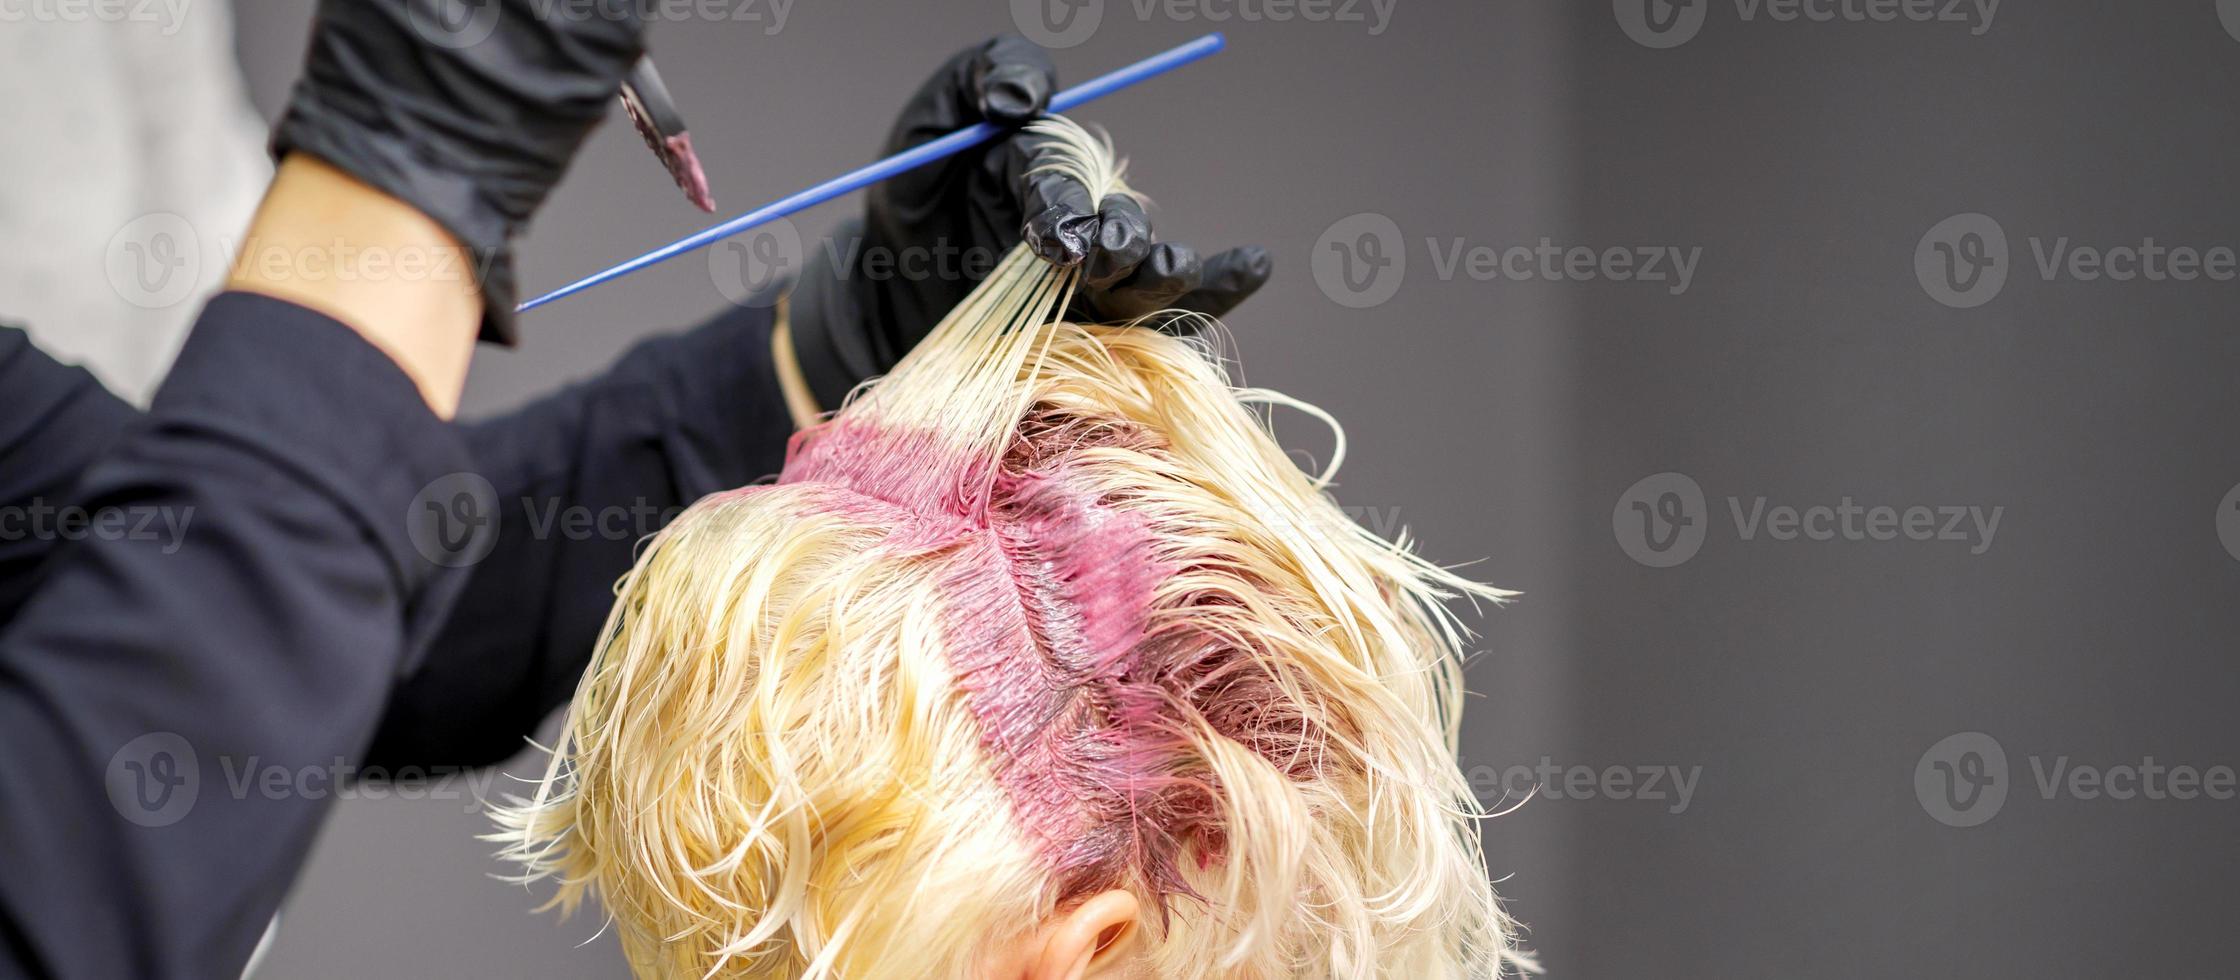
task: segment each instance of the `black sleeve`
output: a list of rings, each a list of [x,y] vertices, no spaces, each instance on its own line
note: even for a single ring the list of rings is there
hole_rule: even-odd
[[[778,473],[793,426],[775,379],[770,350],[772,316],[767,309],[739,307],[689,332],[640,343],[603,376],[562,390],[515,413],[470,427],[467,436],[489,499],[470,505],[473,512],[491,514],[489,552],[469,567],[464,594],[422,666],[398,689],[381,724],[369,765],[393,774],[495,764],[517,753],[542,719],[571,695],[612,604],[614,583],[631,567],[635,547],[694,499]]]
[[[84,369],[62,365],[34,347],[22,330],[0,326],[0,625],[8,622],[32,591],[37,567],[59,542],[91,533],[81,521],[76,488],[83,474],[140,413],[111,393]]]
[[[46,560],[38,586],[0,636],[0,974],[79,977],[214,977],[237,976],[306,854],[342,770],[360,760],[414,637],[444,617],[449,597],[435,566],[413,546],[403,518],[421,487],[468,464],[460,430],[435,418],[400,368],[344,325],[300,307],[256,295],[223,294],[209,303],[149,414],[129,424],[83,476],[75,497],[88,509],[172,517],[178,535],[112,529],[62,543]]]
[[[689,333],[641,343],[604,375],[467,430],[473,471],[489,480],[495,540],[485,556],[460,573],[467,597],[455,605],[424,665],[396,692],[367,762],[373,772],[491,765],[516,753],[536,724],[571,693],[610,605],[612,583],[629,568],[636,539],[657,529],[683,505],[706,494],[777,472],[792,425],[774,381],[767,309],[731,310]],[[80,477],[140,415],[81,369],[61,365],[34,348],[20,331],[0,327],[0,624],[7,623],[38,582],[38,565],[65,540],[91,533],[76,515],[90,514],[76,489]]]

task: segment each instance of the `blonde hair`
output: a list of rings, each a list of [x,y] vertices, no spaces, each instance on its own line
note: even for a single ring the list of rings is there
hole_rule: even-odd
[[[1017,249],[885,379],[861,391],[831,419],[796,435],[779,481],[706,497],[656,536],[625,581],[541,786],[498,814],[508,857],[560,884],[554,903],[571,910],[594,891],[613,919],[634,969],[643,976],[966,977],[986,951],[1103,889],[1129,889],[1143,902],[1151,966],[1158,977],[1490,977],[1512,956],[1509,925],[1489,886],[1473,821],[1482,814],[1455,764],[1463,630],[1445,601],[1502,597],[1356,525],[1283,453],[1247,404],[1303,405],[1267,391],[1233,389],[1200,344],[1163,331],[1054,322],[1077,280]],[[1035,124],[1097,198],[1123,189],[1108,149],[1068,121]]]

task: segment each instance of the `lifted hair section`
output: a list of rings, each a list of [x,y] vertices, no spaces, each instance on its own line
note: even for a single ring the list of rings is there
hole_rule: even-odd
[[[1463,631],[1446,600],[1501,598],[1354,524],[1283,452],[1246,404],[1302,405],[1270,392],[1234,389],[1200,346],[1154,329],[1057,323],[1076,277],[1017,249],[886,378],[795,439],[779,481],[704,498],[658,536],[627,578],[541,786],[498,814],[506,856],[560,884],[553,903],[571,909],[595,892],[616,924],[641,976],[970,977],[987,949],[1106,889],[1128,889],[1144,901],[1149,964],[1159,978],[1452,978],[1493,976],[1512,956],[1509,927],[1489,887],[1473,822],[1482,815],[1455,763]],[[1108,149],[1069,121],[1035,124],[1096,196],[1125,191]]]

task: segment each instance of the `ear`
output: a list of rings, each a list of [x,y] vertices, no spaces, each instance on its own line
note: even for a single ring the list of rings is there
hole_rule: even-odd
[[[1044,928],[1045,943],[1027,972],[1027,980],[1079,980],[1103,974],[1126,957],[1136,933],[1140,905],[1133,893],[1118,888],[1099,893],[1078,906],[1055,917]]]

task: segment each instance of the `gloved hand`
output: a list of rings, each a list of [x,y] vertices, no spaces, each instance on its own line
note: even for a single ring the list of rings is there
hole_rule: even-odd
[[[304,73],[274,134],[274,155],[306,151],[426,213],[466,247],[477,262],[485,308],[480,339],[510,346],[517,339],[512,311],[517,293],[510,243],[560,178],[587,134],[609,113],[624,75],[644,50],[640,4],[592,4],[541,18],[535,0],[489,0],[477,6],[454,0],[321,0]]]
[[[1266,249],[1245,246],[1202,258],[1187,245],[1157,241],[1142,207],[1124,195],[1093,202],[1079,182],[1049,173],[1026,176],[1040,161],[1036,137],[1016,132],[1010,136],[870,187],[865,217],[836,229],[837,247],[813,248],[790,300],[789,327],[803,374],[821,407],[835,408],[854,384],[889,370],[992,270],[993,261],[952,264],[929,275],[911,275],[893,267],[868,276],[862,264],[875,255],[890,263],[907,249],[942,249],[994,259],[1024,239],[1040,257],[1061,266],[1082,265],[1086,276],[1067,315],[1083,322],[1119,322],[1169,308],[1220,316],[1265,284],[1272,266]],[[1049,54],[1022,37],[1003,35],[953,56],[908,102],[887,140],[886,153],[897,152],[984,119],[1015,127],[1042,113],[1057,86]]]

